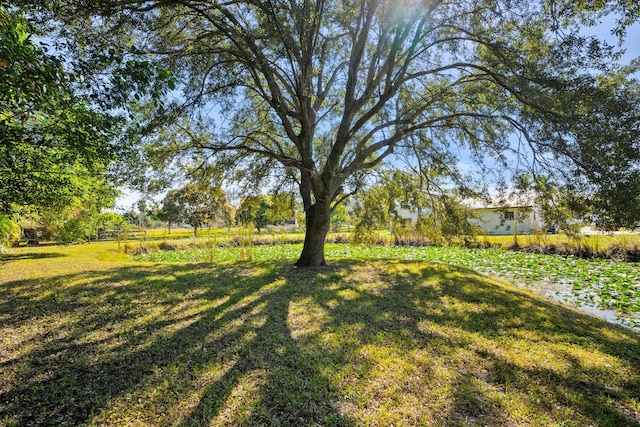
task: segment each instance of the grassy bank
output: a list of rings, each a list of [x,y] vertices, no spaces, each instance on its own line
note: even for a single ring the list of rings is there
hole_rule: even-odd
[[[115,244],[14,249],[2,258],[0,284],[0,425],[98,425],[102,426],[299,425],[495,425],[640,426],[640,335],[557,305],[525,290],[481,276],[470,270],[431,262],[357,259],[335,261],[331,267],[315,271],[294,270],[287,260],[240,262],[158,264],[134,262],[114,251]]]

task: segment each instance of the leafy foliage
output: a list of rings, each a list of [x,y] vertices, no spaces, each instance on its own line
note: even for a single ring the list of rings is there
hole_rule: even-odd
[[[15,241],[19,239],[21,234],[21,227],[5,215],[0,215],[0,249],[5,246],[11,246]]]
[[[339,204],[333,208],[331,216],[332,231],[336,232],[339,231],[340,227],[350,222],[351,218],[345,205],[343,204]]]
[[[282,224],[294,222],[298,208],[295,196],[292,192],[281,191],[268,195],[268,201],[269,207],[268,212],[268,221],[273,224]]]
[[[236,212],[235,220],[237,224],[241,224],[245,226],[255,225],[259,232],[268,222],[268,215],[267,213],[270,207],[267,200],[267,197],[262,195],[250,195],[244,197],[241,202],[240,206]]]
[[[441,191],[437,192],[431,191],[425,181],[411,173],[397,170],[383,172],[377,181],[367,189],[356,195],[353,214],[355,221],[354,240],[359,243],[374,243],[376,228],[390,228],[399,240],[416,233],[435,244],[463,244],[473,242],[478,231],[468,220],[473,217],[472,211],[461,204],[455,194]],[[417,218],[415,224],[408,223],[401,213]]]
[[[37,25],[25,18],[24,11],[31,8],[18,7],[0,8],[0,151],[0,212],[18,212],[24,215],[24,221],[47,229],[53,238],[60,243],[84,241],[97,235],[102,227],[113,226],[121,232],[120,224],[101,216],[100,210],[113,205],[115,196],[114,183],[122,182],[121,173],[116,173],[115,166],[130,161],[132,136],[129,132],[137,128],[126,122],[126,113],[133,117],[133,99],[143,101],[142,96],[148,95],[147,100],[155,101],[155,107],[159,109],[158,97],[170,78],[168,71],[155,68],[150,62],[138,61],[112,50],[95,57],[90,61],[66,55],[64,37],[52,37],[47,26]],[[44,33],[51,46],[33,40]]]
[[[172,225],[179,224],[184,220],[181,207],[178,202],[178,195],[174,192],[177,190],[170,190],[167,194],[163,200],[162,205],[156,213],[158,219],[167,223],[169,231],[170,233]]]
[[[31,38],[35,30],[22,15],[0,8],[0,39],[2,43],[0,60],[0,212],[9,212],[16,206],[31,205],[44,208],[64,208],[83,192],[84,181],[105,180],[105,172],[118,153],[117,148],[113,145],[119,120],[92,109],[86,101],[74,95],[72,87],[72,76],[65,72],[62,60],[45,52],[43,48],[36,45]]]
[[[436,244],[441,244],[445,243],[449,245],[457,244],[468,245],[475,243],[476,237],[479,233],[480,229],[468,220],[474,217],[472,210],[464,206],[452,196],[448,195],[441,195],[431,199],[428,212],[420,216],[417,221],[415,227],[418,234],[427,238],[432,242]]]
[[[581,197],[585,206],[603,225],[617,227],[634,227],[640,223],[640,130],[640,87],[636,80],[629,80],[628,76],[635,72],[635,68],[623,68],[619,72],[600,79],[586,78],[572,85],[570,93],[562,96],[557,93],[556,109],[563,118],[553,126],[542,126],[537,113],[528,113],[524,116],[531,139],[550,141],[550,149],[541,150],[541,155],[552,155],[552,150],[566,159],[560,172],[553,173],[563,181],[564,191]]]
[[[48,229],[53,239],[59,243],[66,244],[85,241],[98,236],[98,230],[104,223],[106,217],[101,213],[102,209],[113,206],[117,193],[110,184],[97,180],[86,180],[81,180],[80,195],[74,196],[66,206],[46,209],[39,209],[39,223]]]
[[[357,175],[386,162],[394,166],[403,159],[416,168],[437,171],[457,182],[465,178],[457,166],[463,152],[474,160],[484,178],[487,167],[497,165],[497,180],[502,180],[504,169],[530,169],[558,173],[569,183],[584,181],[584,187],[575,189],[593,197],[594,206],[612,211],[616,221],[633,219],[614,212],[617,200],[627,200],[637,186],[637,83],[631,78],[633,70],[615,65],[620,53],[604,42],[580,35],[579,26],[593,21],[595,16],[612,10],[623,14],[622,30],[637,18],[637,9],[626,2],[571,2],[552,0],[535,3],[522,0],[410,2],[348,1],[295,1],[214,3],[119,0],[106,3],[56,3],[55,7],[33,0],[39,13],[64,21],[64,33],[79,41],[75,54],[94,58],[104,54],[104,43],[111,43],[117,55],[154,55],[168,71],[172,89],[180,93],[182,104],[157,116],[152,108],[147,123],[160,126],[150,139],[149,150],[165,172],[180,163],[193,171],[224,170],[228,178],[247,181],[253,186],[285,180],[297,182],[305,211],[308,236],[298,266],[324,265],[323,246],[335,202],[358,189]],[[147,69],[143,61],[134,66],[117,68],[124,80],[111,81],[116,90],[132,79],[132,88],[140,89],[138,68]],[[611,154],[598,161],[608,143]],[[614,164],[632,172],[611,171]]]
[[[197,236],[197,230],[205,224],[212,223],[228,224],[230,220],[229,207],[227,201],[226,194],[219,187],[202,184],[189,183],[176,190],[170,190],[163,201],[162,207],[158,213],[159,218],[170,223],[184,222],[191,225],[194,229],[194,235]]]
[[[120,215],[113,212],[105,212],[98,215],[96,222],[96,230],[99,237],[101,237],[109,233],[115,233],[116,237],[122,238],[127,228],[127,221]]]
[[[289,222],[295,221],[296,208],[295,203],[295,199],[291,193],[281,192],[275,194],[265,195],[249,195],[242,198],[240,205],[235,214],[235,223],[245,226],[253,224],[258,230],[259,233],[267,224],[280,225]]]

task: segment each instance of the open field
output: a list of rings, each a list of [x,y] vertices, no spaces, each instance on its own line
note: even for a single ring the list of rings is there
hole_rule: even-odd
[[[132,257],[116,252],[114,242],[78,246],[11,249],[0,263],[0,425],[192,426],[215,425],[277,425],[380,426],[423,425],[640,426],[640,338],[638,334],[559,305],[532,292],[483,276],[469,269],[421,260],[374,260],[363,251],[359,259],[336,259],[329,268],[310,271],[292,269],[289,260],[157,263],[132,261]]]

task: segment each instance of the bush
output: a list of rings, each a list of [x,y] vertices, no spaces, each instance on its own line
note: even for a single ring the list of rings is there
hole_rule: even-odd
[[[14,222],[10,220],[7,216],[0,215],[0,246],[5,246],[9,247],[16,241],[20,238],[21,234],[21,229],[19,225]]]

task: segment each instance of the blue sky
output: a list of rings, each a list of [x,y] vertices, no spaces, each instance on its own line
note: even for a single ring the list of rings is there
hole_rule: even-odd
[[[640,22],[628,28],[627,33],[626,42],[622,47],[627,51],[620,62],[627,65],[632,59],[640,59]],[[615,24],[615,17],[609,17],[601,21],[600,25],[584,29],[584,35],[593,35],[606,40],[615,45],[618,39],[610,33]],[[116,201],[116,210],[129,210],[137,201],[143,197],[142,193],[129,189],[121,189],[123,193]],[[471,162],[467,165],[463,159],[461,164],[465,169],[472,166]],[[153,197],[158,201],[162,200],[163,195]]]

